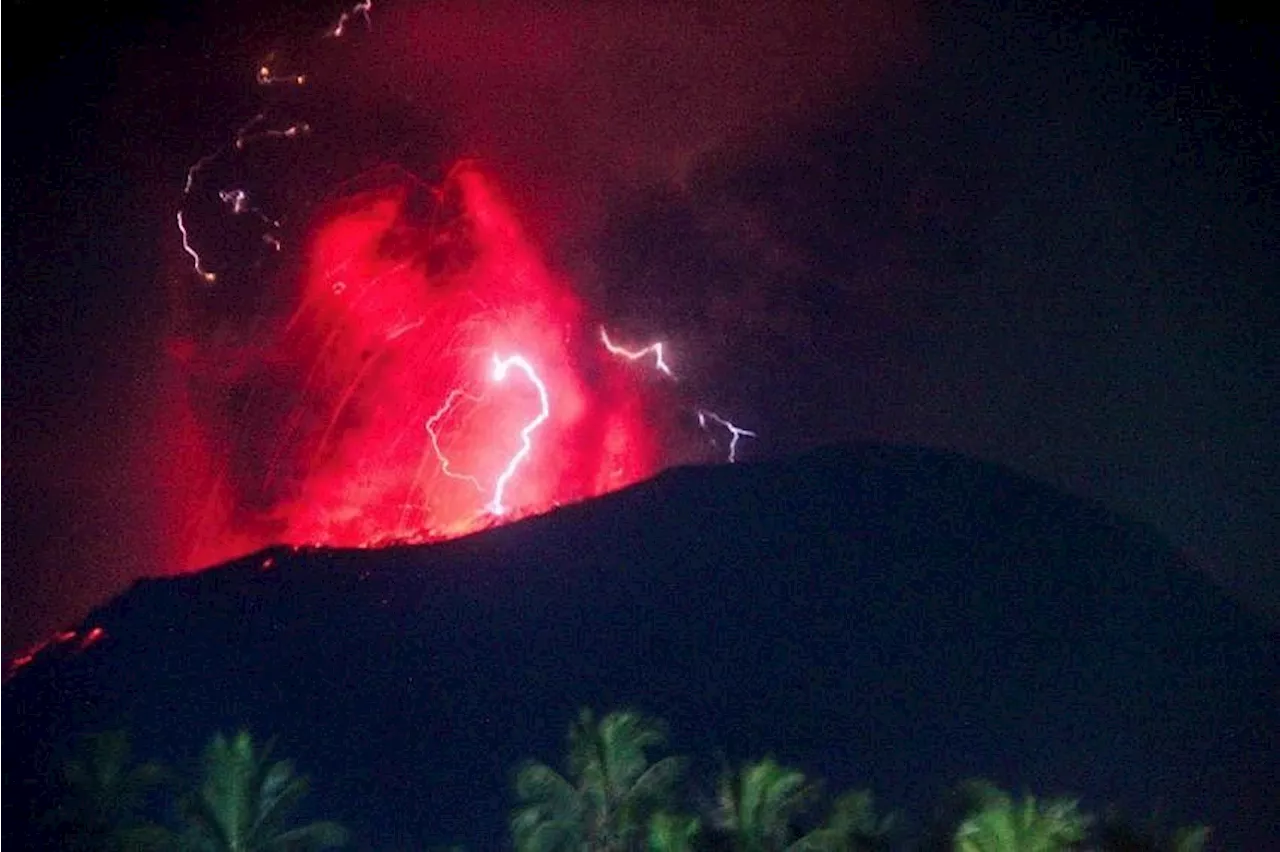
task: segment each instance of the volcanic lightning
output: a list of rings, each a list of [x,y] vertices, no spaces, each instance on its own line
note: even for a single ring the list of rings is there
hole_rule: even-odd
[[[370,15],[372,8],[372,0],[362,0],[351,7],[349,11],[342,12],[338,20],[325,34],[330,37],[340,38],[345,34],[347,25],[352,16],[359,15],[363,18],[368,28],[372,30],[372,23]]]
[[[288,74],[278,75],[273,72],[269,65],[264,63],[257,69],[256,78],[258,84],[266,86],[282,84],[301,86],[306,84],[306,74]]]
[[[622,357],[630,361],[637,361],[650,355],[654,356],[654,368],[674,381],[676,377],[664,358],[663,343],[659,341],[639,350],[635,350],[616,345],[610,338],[605,327],[600,326],[600,338],[605,348],[610,354]],[[739,439],[744,437],[758,438],[757,433],[737,426],[730,421],[706,409],[699,408],[695,411],[699,426],[704,431],[709,431],[708,423],[714,423],[726,429],[731,435],[728,450],[728,459],[730,463],[736,462],[736,452]]]
[[[182,247],[185,253],[192,257],[194,271],[210,284],[216,280],[216,275],[203,267],[201,258],[191,245],[188,232],[185,224],[183,210],[178,210],[176,216],[177,226],[181,236]]]
[[[725,428],[731,435],[728,450],[728,461],[732,463],[736,462],[736,454],[738,441],[742,437],[758,438],[757,432],[740,428],[728,420],[706,409],[698,409],[697,414],[699,425],[705,432],[708,428],[708,421],[712,422]]]
[[[446,476],[471,483],[479,492],[483,493],[483,486],[477,478],[471,475],[457,473],[451,469],[449,460],[440,446],[438,433],[436,428],[440,421],[450,413],[458,399],[464,398],[479,402],[478,398],[470,396],[459,389],[452,389],[440,407],[426,422],[426,430],[428,434],[441,471]]]
[[[669,365],[665,362],[662,342],[657,342],[639,350],[632,350],[613,344],[605,328],[600,326],[600,338],[607,351],[614,355],[620,356],[631,361],[637,361],[650,355],[654,356],[654,367],[669,378],[675,381],[675,376]]]
[[[503,498],[506,487],[518,468],[532,450],[532,434],[550,417],[550,406],[547,388],[527,360],[520,356],[513,356],[503,359],[495,355],[492,379],[496,382],[503,382],[510,367],[514,366],[522,372],[537,389],[540,401],[540,410],[538,415],[521,429],[522,446],[499,476],[495,486],[493,497],[488,506],[488,511],[495,515],[505,515],[508,509],[503,503]]]
[[[243,150],[250,142],[260,139],[291,139],[309,134],[312,130],[307,122],[299,122],[288,125],[282,128],[269,128],[254,132],[254,128],[266,121],[266,114],[258,114],[237,132],[233,143],[236,150]]]
[[[524,374],[537,390],[540,402],[540,412],[520,430],[521,447],[508,462],[496,480],[492,496],[484,509],[492,515],[499,516],[506,514],[509,509],[503,501],[506,488],[520,466],[531,452],[533,435],[551,415],[549,394],[546,386],[527,359],[518,355],[502,358],[495,353],[490,380],[496,383],[504,382],[510,368],[514,367]],[[469,482],[478,490],[483,492],[483,487],[478,478],[472,475],[458,473],[451,469],[450,461],[441,448],[436,428],[440,421],[452,411],[457,401],[464,398],[479,404],[483,399],[469,395],[459,389],[452,389],[439,409],[427,420],[426,428],[442,473],[448,477]]]

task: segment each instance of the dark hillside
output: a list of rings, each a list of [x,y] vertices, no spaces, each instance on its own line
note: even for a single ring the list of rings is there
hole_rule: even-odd
[[[786,462],[675,470],[624,492],[445,545],[377,551],[272,550],[195,575],[140,582],[15,674],[4,687],[5,837],[21,846],[50,746],[85,728],[127,725],[142,755],[187,767],[211,732],[247,724],[315,778],[314,808],[351,826],[368,848],[404,848],[451,840],[484,849],[504,844],[511,771],[521,758],[559,759],[565,727],[578,706],[637,706],[670,722],[674,749],[711,761],[773,754],[828,778],[834,788],[866,783],[888,804],[922,816],[946,785],[977,774],[1034,793],[1077,792],[1092,809],[1110,803],[1213,823],[1225,848],[1265,848],[1277,823],[1277,636],[1188,568],[1150,531],[1000,468],[926,450],[866,446],[825,450]],[[102,638],[79,651],[92,627],[103,628]]]

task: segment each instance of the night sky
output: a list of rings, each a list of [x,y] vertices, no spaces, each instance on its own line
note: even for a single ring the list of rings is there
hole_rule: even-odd
[[[308,222],[346,179],[391,162],[433,181],[458,157],[478,156],[503,187],[529,232],[593,311],[640,337],[665,338],[688,386],[760,433],[743,457],[777,456],[832,441],[874,439],[952,449],[1010,466],[1150,524],[1250,606],[1280,614],[1277,363],[1280,346],[1280,222],[1276,215],[1278,37],[1274,22],[1199,3],[1069,4],[804,4],[548,4],[413,4],[388,1],[339,41],[319,37],[345,7],[310,4],[104,4],[75,23],[49,4],[10,4],[11,33],[31,50],[5,57],[4,241],[4,649],[13,652],[143,576],[172,571],[191,491],[173,435],[172,394],[186,381],[174,331],[198,287],[173,224],[186,169],[262,108],[254,71],[269,53],[314,77],[306,96],[271,92],[273,114],[305,119],[315,130],[306,143],[244,175],[296,223]],[[260,311],[259,282],[288,276],[293,260],[237,249],[233,233],[224,242],[218,333],[249,339]]]

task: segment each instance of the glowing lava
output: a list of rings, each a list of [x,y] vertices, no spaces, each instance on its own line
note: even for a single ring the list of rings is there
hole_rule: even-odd
[[[601,348],[575,294],[548,267],[488,178],[473,167],[461,167],[438,189],[427,189],[401,173],[334,205],[312,234],[300,285],[286,293],[292,309],[251,337],[205,334],[188,365],[191,404],[217,483],[188,538],[195,541],[188,560],[193,568],[272,543],[366,546],[397,540],[430,540],[464,534],[492,524],[612,491],[655,473],[659,463],[651,394],[620,361]]]

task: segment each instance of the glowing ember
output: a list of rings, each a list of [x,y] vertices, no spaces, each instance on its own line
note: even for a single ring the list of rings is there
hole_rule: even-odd
[[[105,630],[101,627],[95,626],[86,633],[80,645],[80,650],[85,650],[102,639],[105,634]]]
[[[104,638],[106,633],[102,627],[96,626],[91,628],[82,636],[75,630],[60,631],[20,654],[10,659],[4,669],[4,676],[6,680],[36,660],[46,655],[51,656],[69,651],[74,652],[83,652]],[[74,647],[69,644],[78,639],[80,640]]]

